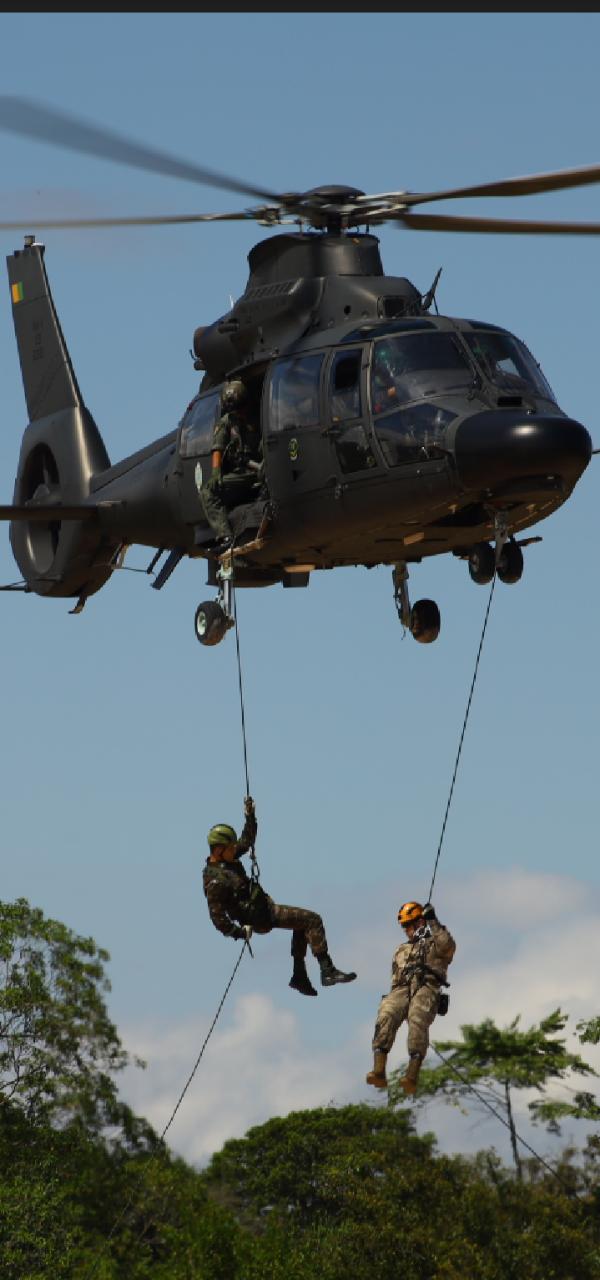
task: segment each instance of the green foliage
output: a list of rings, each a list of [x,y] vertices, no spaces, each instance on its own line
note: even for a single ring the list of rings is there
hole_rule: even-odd
[[[273,1119],[225,1145],[202,1174],[171,1155],[152,1129],[119,1101],[112,1075],[128,1060],[104,1005],[106,952],[21,902],[0,905],[0,1249],[2,1280],[316,1280],[398,1280],[595,1280],[600,1273],[600,1138],[589,1138],[582,1160],[564,1152],[556,1181],[534,1162],[523,1161],[526,1177],[520,1182],[492,1152],[471,1159],[437,1156],[433,1136],[417,1136],[412,1113],[384,1106],[329,1107]],[[522,1033],[517,1020],[502,1033],[488,1023],[469,1029],[466,1041],[444,1046],[482,1086],[538,1088],[579,1062],[556,1037],[566,1022],[559,1010],[537,1028]],[[427,1097],[439,1092],[435,1069],[422,1073]],[[580,1039],[594,1042],[596,1020],[580,1024]],[[594,1097],[581,1093],[573,1105],[590,1108]],[[450,1096],[449,1074],[440,1086]]]
[[[274,1205],[283,1205],[301,1222],[322,1210],[334,1211],[346,1179],[355,1175],[360,1178],[378,1177],[382,1160],[388,1168],[413,1159],[419,1160],[429,1153],[432,1139],[415,1137],[411,1117],[407,1114],[364,1106],[349,1106],[341,1109],[327,1108],[305,1112],[293,1112],[284,1119],[276,1118],[249,1132],[244,1139],[229,1141],[211,1161],[205,1176],[211,1189],[239,1214],[268,1214]],[[327,1153],[327,1165],[323,1161],[323,1151]]]
[[[28,1120],[20,1109],[8,1105],[0,1111],[0,1250],[3,1280],[85,1280],[93,1272],[94,1280],[188,1280],[189,1274],[225,1280],[237,1274],[236,1244],[239,1232],[231,1216],[209,1200],[199,1175],[182,1161],[172,1158],[157,1141],[154,1153],[133,1152],[85,1135],[79,1123],[59,1130]]]
[[[588,1020],[581,1020],[577,1022],[576,1026],[579,1039],[581,1043],[590,1043],[597,1044],[600,1040],[600,1015]]]
[[[510,1132],[514,1161],[520,1173],[521,1165],[512,1106],[512,1090],[517,1089],[534,1089],[543,1094],[549,1082],[563,1080],[572,1073],[587,1076],[598,1074],[580,1055],[567,1050],[565,1038],[558,1036],[568,1022],[568,1015],[557,1009],[537,1024],[521,1030],[519,1015],[506,1028],[500,1028],[489,1018],[476,1025],[461,1026],[462,1040],[433,1042],[443,1060],[438,1067],[422,1070],[416,1102],[423,1104],[438,1096],[455,1105],[487,1106],[503,1116]],[[559,1132],[559,1119],[565,1115],[594,1120],[600,1114],[592,1094],[579,1092],[572,1105],[539,1097],[528,1104],[533,1119],[543,1121],[551,1132]],[[400,1072],[392,1075],[389,1094],[393,1106],[405,1100],[399,1085]],[[596,1019],[589,1023],[580,1023],[582,1041],[595,1035]]]
[[[439,1067],[429,1070],[418,1092],[443,1093],[450,1097],[465,1094],[465,1082],[491,1081],[514,1088],[541,1089],[552,1079],[563,1079],[568,1072],[595,1076],[595,1070],[578,1055],[568,1052],[564,1038],[555,1038],[564,1028],[569,1017],[558,1009],[540,1022],[524,1030],[519,1027],[520,1017],[516,1017],[508,1027],[500,1028],[489,1018],[477,1025],[461,1026],[462,1041],[436,1041],[433,1046],[447,1059]]]
[[[56,1123],[66,1123],[77,1117],[87,1130],[99,1131],[108,1124],[128,1128],[134,1140],[136,1126],[130,1113],[119,1103],[112,1074],[124,1067],[129,1059],[108,1016],[103,995],[110,988],[102,967],[109,957],[91,938],[78,937],[63,924],[47,918],[22,898],[14,904],[0,903],[0,1097],[21,1107],[31,1119],[44,1117]]]
[[[560,1120],[568,1117],[597,1123],[600,1119],[600,1106],[594,1094],[587,1091],[579,1090],[574,1093],[572,1102],[567,1102],[549,1099],[534,1100],[528,1106],[533,1119],[544,1123],[549,1132],[560,1134]],[[577,1021],[576,1028],[580,1042],[596,1044],[600,1039],[600,1017],[595,1017],[589,1020]],[[598,1074],[587,1063],[584,1071],[579,1065],[572,1069],[581,1074]]]
[[[212,1160],[203,1178],[211,1194],[230,1207],[244,1233],[241,1248],[242,1270],[230,1280],[338,1280],[395,1280],[404,1274],[412,1280],[570,1280],[593,1280],[600,1261],[600,1227],[590,1196],[580,1200],[564,1194],[556,1180],[536,1171],[536,1182],[518,1182],[494,1155],[484,1154],[472,1160],[436,1156],[432,1138],[416,1138],[406,1113],[366,1106],[299,1112],[250,1130],[245,1139],[228,1142]],[[569,1164],[564,1183],[574,1191],[589,1190],[581,1171]]]

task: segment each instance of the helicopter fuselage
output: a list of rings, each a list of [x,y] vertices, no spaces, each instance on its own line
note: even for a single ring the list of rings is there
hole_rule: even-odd
[[[236,496],[233,486],[232,524],[241,540],[259,521],[261,498],[270,500],[275,515],[264,547],[253,553],[246,577],[249,582],[262,574],[277,582],[285,575],[314,568],[412,561],[449,551],[464,555],[473,544],[493,536],[495,514],[503,511],[514,534],[537,524],[565,501],[590,458],[591,442],[586,429],[561,411],[540,374],[537,385],[516,373],[505,373],[512,386],[495,383],[469,354],[469,346],[482,339],[524,354],[525,349],[503,330],[487,324],[438,316],[344,327],[304,339],[258,370],[261,392],[255,408],[260,417],[266,483],[251,482]],[[203,536],[212,536],[203,518],[202,489],[210,474],[213,425],[219,416],[220,386],[200,392],[188,408],[177,431],[93,478],[91,496],[125,504],[106,508],[100,522],[108,530],[114,528],[124,540],[184,549],[190,555],[202,554]],[[412,368],[383,405],[375,400],[376,361],[382,342],[408,354],[408,366],[423,364],[423,339],[434,337],[449,368]],[[538,368],[530,357],[521,374]],[[455,367],[448,359],[456,349]]]
[[[30,244],[9,258],[14,317],[30,421],[23,437],[12,508],[6,508],[14,553],[28,588],[46,596],[89,596],[106,582],[123,547],[133,543],[208,559],[214,576],[214,535],[205,518],[201,493],[210,475],[214,425],[220,416],[222,384],[234,372],[248,387],[249,411],[260,424],[263,472],[245,478],[225,477],[226,500],[236,541],[248,544],[267,518],[269,532],[236,566],[237,585],[305,585],[311,570],[346,565],[400,564],[447,552],[468,556],[471,547],[491,539],[499,512],[513,536],[548,516],[566,500],[590,459],[591,441],[586,428],[563,413],[535,360],[521,341],[497,325],[425,313],[418,293],[407,279],[383,276],[375,236],[278,236],[251,251],[249,287],[227,317],[200,332],[195,351],[206,376],[176,429],[112,466],[99,433],[81,398],[49,290],[41,245]],[[313,272],[337,269],[338,275],[284,278],[308,262]]]

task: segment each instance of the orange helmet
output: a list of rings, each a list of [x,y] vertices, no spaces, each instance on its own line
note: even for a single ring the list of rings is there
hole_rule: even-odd
[[[423,907],[417,902],[411,901],[403,904],[399,910],[398,917],[400,924],[404,926],[409,923],[413,923],[423,916]]]

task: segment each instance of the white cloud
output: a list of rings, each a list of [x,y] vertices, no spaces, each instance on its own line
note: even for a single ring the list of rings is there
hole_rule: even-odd
[[[391,956],[401,937],[397,927],[394,887],[347,891],[339,908],[346,923],[344,950],[358,970],[359,980],[351,990],[355,1019],[343,1005],[344,1033],[332,1041],[330,1024],[315,1044],[316,1009],[311,1001],[301,1001],[293,1011],[280,1007],[282,998],[254,992],[232,1000],[225,1008],[167,1139],[177,1151],[196,1162],[205,1161],[228,1137],[242,1137],[249,1127],[293,1110],[358,1100],[385,1106],[385,1097],[374,1093],[363,1081],[370,1061],[372,1027],[380,993],[388,988]],[[433,1039],[455,1039],[462,1023],[475,1023],[488,1016],[504,1026],[520,1013],[522,1027],[537,1021],[559,1005],[569,1016],[567,1044],[600,1070],[600,1047],[580,1045],[574,1034],[575,1020],[600,1013],[597,986],[600,963],[600,899],[584,884],[566,876],[536,875],[513,866],[507,870],[483,872],[468,882],[448,881],[437,907],[457,939],[457,954],[449,975],[452,981],[450,1014],[434,1024]],[[189,1019],[169,1027],[145,1026],[122,1029],[126,1047],[149,1061],[146,1073],[128,1071],[123,1092],[137,1111],[147,1116],[159,1132],[164,1128],[192,1068],[212,1018],[212,1012],[201,1019]],[[483,1120],[475,1107],[468,1116],[437,1103],[419,1117],[419,1130],[434,1129],[443,1150],[471,1151],[494,1144],[505,1157],[509,1156],[505,1131],[493,1118]],[[558,1151],[560,1145],[529,1124],[525,1096],[516,1100],[518,1123],[524,1136],[542,1155]],[[393,1070],[405,1057],[406,1032],[401,1028],[389,1063]],[[564,1134],[582,1145],[588,1128],[575,1122]],[[595,1087],[579,1077],[572,1082],[575,1087]],[[349,930],[346,922],[354,918],[360,922]]]
[[[229,1138],[242,1136],[249,1127],[290,1111],[350,1100],[355,1086],[354,1054],[339,1050],[317,1053],[302,1045],[297,1018],[258,993],[240,997],[220,1027],[216,1028],[167,1138],[176,1150],[197,1163],[205,1160]],[[161,1032],[151,1027],[131,1029],[126,1039],[129,1050],[149,1061],[146,1072],[128,1071],[123,1092],[135,1110],[145,1115],[161,1133],[190,1074],[210,1024],[208,1020],[187,1022]]]

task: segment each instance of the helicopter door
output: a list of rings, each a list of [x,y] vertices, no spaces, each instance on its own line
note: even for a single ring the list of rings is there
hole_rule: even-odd
[[[214,426],[220,414],[220,388],[195,397],[182,419],[179,440],[179,453],[178,474],[180,478],[181,510],[185,523],[206,523],[201,498],[201,491],[211,474],[211,455]]]
[[[331,361],[327,383],[327,407],[329,424],[322,433],[331,440],[336,456],[337,467],[343,478],[344,484],[363,475],[365,471],[374,469],[379,465],[368,439],[364,405],[365,401],[362,384],[363,348],[344,349],[335,351]]]
[[[323,488],[327,482],[327,452],[323,438],[320,411],[320,385],[324,353],[311,353],[279,359],[273,364],[265,393],[264,404],[266,408],[264,429],[266,474],[269,491],[273,497],[293,497]]]

